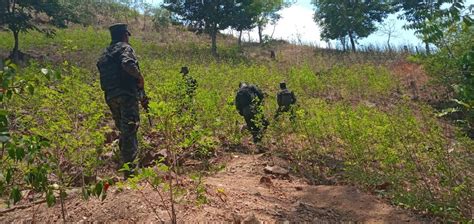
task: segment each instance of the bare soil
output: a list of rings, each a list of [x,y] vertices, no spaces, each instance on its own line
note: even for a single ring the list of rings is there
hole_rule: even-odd
[[[177,210],[178,222],[224,222],[245,223],[276,222],[280,223],[297,222],[311,222],[324,223],[347,222],[388,223],[412,222],[419,223],[427,221],[406,211],[390,205],[378,197],[361,191],[353,186],[321,185],[309,185],[306,180],[290,175],[273,174],[264,172],[264,167],[277,165],[285,169],[285,162],[263,154],[253,155],[237,153],[226,153],[220,160],[225,160],[226,168],[202,179],[206,189],[207,204],[197,205],[193,191],[193,182],[184,178],[179,182],[188,189],[189,193],[178,199]],[[68,222],[79,223],[89,222],[108,223],[153,223],[162,221],[166,222],[170,220],[165,207],[161,202],[158,192],[152,190],[149,186],[143,185],[143,190],[122,190],[112,187],[107,198],[103,201],[96,199],[85,201],[80,197],[80,193],[71,193],[69,198],[65,201]],[[16,209],[10,212],[0,212],[0,223],[57,223],[62,222],[61,213],[61,207],[59,203],[50,209],[43,203],[38,205]]]

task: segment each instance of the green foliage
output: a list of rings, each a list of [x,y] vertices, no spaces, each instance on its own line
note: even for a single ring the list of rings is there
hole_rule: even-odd
[[[459,113],[463,114],[461,118],[456,119],[456,122],[467,131],[470,136],[474,136],[474,75],[473,71],[474,65],[474,41],[472,37],[474,34],[474,25],[468,22],[462,24],[462,26],[444,34],[446,44],[440,46],[438,53],[422,59],[427,71],[434,77],[436,82],[448,88],[454,95],[453,99],[449,99],[454,103],[446,106],[440,115],[444,116]]]
[[[159,31],[169,27],[172,23],[173,20],[172,19],[171,12],[164,8],[155,8],[153,11],[153,24],[155,29]]]
[[[157,161],[156,167],[152,168],[146,168],[140,169],[135,171],[135,175],[129,178],[124,182],[119,182],[118,185],[119,188],[123,188],[127,187],[136,190],[140,191],[143,199],[148,206],[153,210],[158,219],[162,219],[157,213],[156,208],[152,206],[142,191],[145,186],[139,183],[145,183],[151,187],[159,196],[162,204],[165,208],[173,223],[176,223],[175,203],[179,202],[179,198],[183,196],[187,193],[185,188],[180,187],[178,183],[173,183],[173,179],[178,177],[172,173],[173,167],[170,167],[162,163],[164,161]],[[166,200],[164,195],[165,191],[169,193],[169,201]]]
[[[30,30],[35,30],[46,33],[50,35],[53,33],[52,30],[45,28],[41,28],[33,18],[37,15],[43,13],[49,17],[47,22],[58,27],[66,27],[65,21],[73,21],[76,19],[71,16],[72,14],[69,8],[65,8],[60,4],[58,0],[49,0],[37,2],[25,1],[11,1],[9,0],[0,2],[0,26],[6,26],[13,34],[15,42],[11,55],[14,60],[18,60],[19,58],[18,52],[19,48],[18,37],[20,32],[27,32]]]
[[[2,132],[2,147],[0,157],[2,161],[0,168],[1,177],[6,177],[0,179],[0,196],[9,193],[9,202],[14,204],[20,201],[22,197],[21,191],[28,189],[38,193],[46,194],[48,205],[52,206],[55,201],[49,176],[55,168],[53,163],[58,159],[48,152],[46,148],[49,147],[49,142],[40,135],[30,134],[27,135],[15,133],[11,134],[8,115],[18,115],[11,111],[12,100],[15,101],[14,95],[20,95],[33,94],[35,91],[35,86],[39,85],[41,79],[44,78],[50,79],[59,75],[47,69],[43,69],[42,78],[39,72],[29,77],[22,76],[18,78],[17,71],[17,67],[9,62],[7,62],[5,67],[0,72],[0,80],[2,80],[1,108],[3,112],[1,116],[2,124],[1,128]]]
[[[139,15],[138,11],[142,10],[143,14],[149,15],[148,14],[150,10],[150,5],[142,1],[134,0],[135,1],[112,0],[59,0],[62,7],[70,10],[71,13],[74,17],[77,23],[90,26],[91,25],[103,24],[107,25],[122,21],[128,22],[130,18],[135,18]]]
[[[18,104],[30,110],[37,111],[35,115],[29,114],[25,114],[19,127],[28,127],[31,133],[38,134],[51,141],[51,147],[61,150],[65,158],[74,167],[80,167],[90,173],[92,173],[93,169],[99,162],[97,153],[102,151],[103,143],[105,139],[103,134],[109,127],[102,127],[104,112],[106,109],[105,105],[101,102],[102,96],[96,92],[99,88],[95,82],[92,89],[87,79],[92,83],[93,77],[86,77],[85,72],[65,62],[62,73],[66,75],[58,82],[54,86],[54,88],[42,87],[38,88],[36,95],[27,100],[22,101],[18,100]]]
[[[114,184],[112,180],[108,179],[109,180],[101,180],[97,182],[93,185],[88,186],[84,186],[82,190],[82,195],[85,200],[89,200],[90,196],[94,196],[98,198],[102,201],[106,199],[107,195],[108,189]]]
[[[240,18],[244,14],[243,11],[248,11],[249,7],[250,1],[240,0],[237,1],[233,0],[205,0],[201,1],[183,0],[174,0],[170,1],[166,1],[163,7],[179,16],[188,25],[202,32],[208,33],[211,38],[211,51],[213,55],[217,55],[217,49],[216,40],[218,32],[226,29],[230,26],[238,27],[238,23],[243,23],[239,25],[250,26],[247,21]]]
[[[385,18],[386,18],[391,9],[388,4],[382,1],[355,1],[347,0],[335,2],[330,0],[313,0],[312,2],[316,9],[314,19],[322,28],[322,38],[328,40],[333,39],[340,40],[348,37],[351,42],[353,51],[357,50],[355,44],[359,38],[364,38],[376,31],[376,27],[375,22],[381,22]]]
[[[410,111],[409,103],[402,102],[390,111],[386,112],[362,104],[355,106],[340,103],[329,104],[317,99],[306,102],[314,106],[305,110],[306,114],[298,124],[298,133],[302,133],[301,139],[308,139],[307,149],[303,149],[297,153],[299,160],[306,172],[312,172],[316,176],[324,175],[317,167],[325,164],[336,167],[335,172],[344,171],[344,176],[353,183],[357,183],[371,189],[376,189],[380,186],[389,186],[378,192],[406,207],[422,210],[454,219],[460,219],[469,217],[469,208],[465,206],[472,200],[472,189],[473,185],[472,172],[464,169],[472,165],[472,156],[469,160],[465,156],[472,155],[472,142],[465,139],[456,144],[451,144],[445,139],[443,131],[438,125],[435,117],[430,109],[424,108],[419,116]]]
[[[256,3],[258,1],[246,0],[242,0],[239,3],[242,5],[234,11],[234,16],[233,21],[231,25],[232,28],[238,31],[249,30],[253,29],[257,24],[256,24],[258,17],[257,17],[260,11],[257,6]]]
[[[69,169],[79,168],[88,175],[92,174],[97,166],[97,155],[96,150],[102,147],[104,138],[101,132],[88,133],[90,128],[102,130],[97,122],[101,122],[103,108],[86,103],[77,100],[83,99],[87,101],[88,93],[81,90],[91,87],[85,83],[86,79],[81,79],[79,86],[71,82],[78,81],[77,75],[81,71],[65,62],[61,71],[43,68],[35,64],[21,70],[21,76],[17,75],[15,66],[8,64],[1,73],[4,84],[2,88],[7,92],[13,92],[2,99],[2,106],[14,123],[14,130],[2,125],[2,130],[7,130],[5,141],[2,146],[0,173],[7,178],[2,178],[0,185],[0,196],[9,192],[11,202],[16,203],[23,197],[18,193],[27,190],[42,194],[46,199],[48,206],[54,206],[57,194],[63,202],[66,187],[72,184],[77,184],[77,173],[72,173]],[[64,168],[64,164],[70,164],[68,168]],[[35,110],[36,114],[26,112]],[[23,97],[12,97],[17,94]],[[97,97],[95,93],[89,96]],[[80,89],[69,88],[75,86]],[[74,107],[75,112],[70,111]],[[87,94],[81,96],[79,93]]]
[[[204,175],[197,173],[190,175],[191,181],[192,179],[195,184],[195,189],[196,199],[196,203],[199,205],[206,204],[208,203],[208,199],[206,196],[207,191],[206,190],[205,186],[202,179]]]
[[[464,8],[464,0],[455,0],[427,1],[405,0],[394,1],[395,6],[403,10],[402,18],[409,22],[403,27],[414,30],[416,34],[418,34],[425,43],[433,43],[439,46],[444,43],[444,35],[449,28],[456,25],[461,20],[462,11]],[[449,4],[449,8],[445,6]],[[428,52],[429,48],[427,48]]]
[[[465,114],[466,118],[466,124],[465,124],[470,131],[474,131],[474,44],[471,37],[471,40],[468,46],[466,46],[466,50],[461,56],[459,60],[461,71],[461,81],[453,86],[458,99],[454,99],[454,100]],[[474,34],[474,32],[471,32],[465,36]],[[471,25],[471,31],[474,26]],[[463,41],[463,45],[467,43]],[[468,47],[470,44],[470,50]]]
[[[259,41],[262,45],[264,42],[264,37],[262,34],[263,28],[268,24],[274,24],[282,17],[279,13],[280,10],[291,5],[291,1],[281,0],[254,0],[250,2],[249,7],[247,7],[247,10],[244,10],[244,16],[248,16],[249,19],[254,19],[257,27],[258,27],[259,37]],[[242,24],[248,24],[252,25],[252,21],[244,20]],[[250,27],[245,28],[252,28],[252,26],[248,26]]]

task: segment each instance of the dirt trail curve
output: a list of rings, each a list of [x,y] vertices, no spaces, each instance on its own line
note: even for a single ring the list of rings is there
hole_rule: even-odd
[[[355,222],[379,223],[424,222],[405,211],[389,205],[372,195],[366,194],[351,186],[331,186],[327,185],[311,186],[301,179],[291,177],[275,178],[263,171],[267,163],[271,165],[271,160],[260,155],[232,154],[224,170],[204,179],[207,188],[209,203],[197,207],[187,202],[177,206],[179,222],[205,222],[209,221],[253,223],[264,222],[295,223],[307,222],[316,223]],[[102,202],[95,199],[86,202],[76,197],[67,200],[68,221],[76,223],[90,222],[139,223],[155,223],[159,221],[158,216],[165,221],[169,220],[166,210],[160,206],[159,197],[156,192],[146,188],[140,193],[136,191],[127,190],[120,192],[110,193],[107,199]],[[59,205],[48,209],[44,205],[18,210],[0,215],[0,223],[30,223],[33,219],[33,209],[37,209],[35,220],[41,223],[61,222]],[[157,215],[152,211],[147,203],[151,203],[158,210]]]

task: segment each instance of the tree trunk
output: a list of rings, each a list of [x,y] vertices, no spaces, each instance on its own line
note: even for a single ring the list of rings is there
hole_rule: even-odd
[[[19,58],[19,31],[15,31],[17,30],[13,31],[14,41],[14,47],[11,53],[10,57],[14,62],[18,62]]]
[[[211,52],[213,56],[217,56],[217,48],[216,44],[217,34],[216,30],[212,30],[210,36],[211,34]]]
[[[430,47],[428,42],[425,42],[426,55],[427,53],[428,55],[432,52],[430,52]]]
[[[356,52],[356,47],[354,39],[352,32],[349,32],[349,36],[353,52]]]
[[[387,43],[388,51],[391,52],[391,47],[390,42],[391,38],[391,34],[388,34],[388,38]]]
[[[273,40],[273,36],[275,32],[277,23],[275,23],[273,27],[273,29],[272,33],[270,37],[271,40]]]
[[[260,25],[258,25],[258,29],[259,41],[260,44],[263,44],[263,37],[262,33],[263,31],[263,27]]]
[[[346,38],[344,37],[340,39],[341,44],[343,48],[344,53],[346,50]]]
[[[242,35],[243,31],[241,29],[239,32],[238,43],[238,47],[241,48],[242,39]]]

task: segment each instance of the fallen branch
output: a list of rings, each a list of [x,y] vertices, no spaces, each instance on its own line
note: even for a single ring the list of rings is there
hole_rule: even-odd
[[[13,211],[19,209],[26,209],[38,204],[40,204],[46,202],[46,199],[41,199],[43,200],[39,200],[29,204],[14,206],[14,207],[2,210],[0,210],[0,215],[2,215]]]
[[[43,199],[36,201],[29,204],[15,206],[11,208],[3,209],[5,210],[0,210],[0,216],[7,213],[11,212],[18,209],[26,209],[33,206],[38,204],[45,203],[46,201],[46,199]],[[68,199],[72,198],[77,195],[77,193],[72,191],[70,191],[66,198],[63,199]],[[77,188],[72,188],[75,189]]]
[[[164,222],[161,218],[157,212],[157,211],[150,201],[147,198],[141,190],[139,190],[140,193],[143,198],[153,212],[157,218],[160,222]]]

